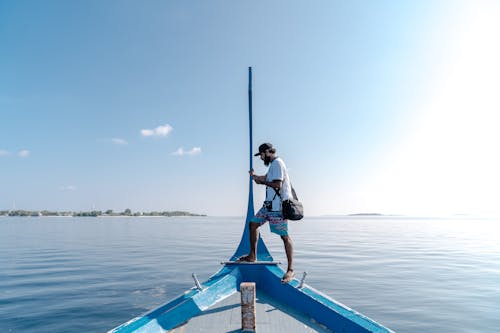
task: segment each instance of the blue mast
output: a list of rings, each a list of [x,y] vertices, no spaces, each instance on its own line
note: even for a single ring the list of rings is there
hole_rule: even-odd
[[[253,170],[253,131],[252,122],[253,124],[252,117],[252,69],[250,66],[248,69],[249,80],[248,87],[249,118],[249,170]],[[249,177],[249,193],[247,213],[247,221],[254,216],[253,188],[253,184],[251,176]]]
[[[252,177],[249,176],[249,189],[247,213],[244,229],[239,245],[236,251],[233,255],[230,260],[235,260],[240,257],[249,253],[250,249],[249,234],[249,227],[250,219],[254,217],[253,184]],[[249,80],[248,87],[249,123],[249,165],[251,171],[253,168],[253,139],[252,132],[253,134],[252,121],[252,69],[250,66],[248,69]],[[259,239],[257,246],[257,261],[272,261],[273,259],[261,237]]]

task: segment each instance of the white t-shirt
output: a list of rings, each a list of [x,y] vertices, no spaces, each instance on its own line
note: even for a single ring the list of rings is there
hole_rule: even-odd
[[[279,180],[282,182],[280,191],[281,198],[277,195],[275,190],[271,187],[267,186],[266,189],[266,201],[272,201],[272,211],[281,211],[281,200],[286,200],[292,197],[291,191],[291,187],[288,172],[285,164],[281,158],[277,157],[270,164],[268,171],[266,175],[266,181],[271,182],[275,180]]]

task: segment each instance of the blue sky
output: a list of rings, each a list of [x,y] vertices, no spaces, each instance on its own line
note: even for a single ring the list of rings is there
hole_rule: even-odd
[[[4,1],[0,2],[0,209],[17,208],[67,210],[109,209],[156,210],[185,210],[213,215],[243,215],[246,209],[248,174],[247,67],[254,67],[254,150],[263,141],[271,141],[289,167],[292,180],[309,215],[375,212],[390,214],[427,215],[458,214],[499,215],[500,184],[498,147],[500,52],[498,43],[500,7],[496,1],[45,1]],[[263,197],[263,188],[255,188],[257,206]],[[259,174],[266,171],[257,158],[254,165]]]

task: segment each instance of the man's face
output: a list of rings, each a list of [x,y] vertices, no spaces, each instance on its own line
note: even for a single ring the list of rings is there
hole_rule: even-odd
[[[269,165],[271,161],[271,155],[267,149],[266,151],[260,154],[260,157],[263,161],[265,165],[265,166],[269,166]]]

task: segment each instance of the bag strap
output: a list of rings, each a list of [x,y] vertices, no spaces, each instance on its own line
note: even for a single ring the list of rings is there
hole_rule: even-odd
[[[274,197],[273,198],[273,202],[277,194],[280,198],[281,200],[281,194],[280,196],[279,190],[275,189],[277,188],[271,187],[274,189],[275,193]]]
[[[275,189],[277,188],[271,187],[271,188],[275,190],[276,193],[275,194],[272,200],[273,202],[276,197],[277,194],[280,198],[281,200],[281,195],[279,194],[279,190]]]
[[[294,189],[292,185],[290,183],[292,194],[293,199],[297,200],[298,202],[298,198]],[[275,191],[276,193],[274,197],[273,196],[273,201],[277,194],[282,200],[281,194],[280,196],[279,190],[275,189],[277,188],[272,187]]]

